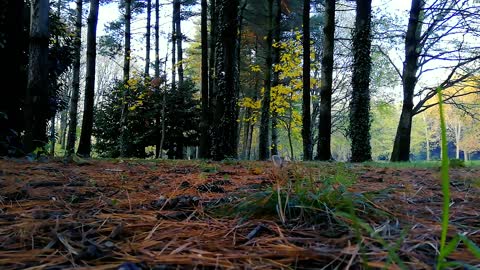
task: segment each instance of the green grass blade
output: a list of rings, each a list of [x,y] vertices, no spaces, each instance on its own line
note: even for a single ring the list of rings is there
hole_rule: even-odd
[[[441,181],[443,197],[442,222],[442,228],[440,244],[440,254],[438,260],[438,269],[441,266],[445,257],[445,249],[449,220],[449,205],[450,201],[449,178],[449,162],[446,133],[446,128],[444,111],[443,104],[442,88],[437,88],[437,92],[439,103],[440,124],[441,130],[441,142],[442,148],[441,155],[442,159],[441,168]]]

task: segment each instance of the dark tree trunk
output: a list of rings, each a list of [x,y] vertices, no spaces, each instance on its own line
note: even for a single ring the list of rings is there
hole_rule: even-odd
[[[0,49],[0,58],[3,62],[6,68],[2,68],[2,83],[9,86],[10,91],[4,90],[0,92],[0,111],[6,114],[0,116],[0,141],[9,143],[7,144],[0,144],[0,156],[14,155],[13,156],[24,154],[17,150],[21,149],[20,135],[24,127],[24,123],[25,117],[22,104],[26,93],[26,74],[25,67],[28,61],[26,57],[26,37],[25,33],[28,26],[25,25],[24,12],[24,1],[14,0],[8,0],[3,2],[0,12],[0,33],[2,33],[2,49]]]
[[[216,73],[217,83],[215,97],[215,114],[214,118],[215,122],[212,150],[214,159],[219,160],[227,158],[237,158],[237,124],[238,115],[237,117],[238,84],[238,72],[237,65],[238,57],[236,48],[238,41],[238,0],[220,0],[218,7],[218,14],[220,22],[218,25],[218,38],[216,52]]]
[[[208,62],[209,70],[209,95],[210,99],[209,101],[210,115],[214,114],[210,107],[211,99],[212,95],[215,91],[215,66],[216,56],[215,58],[216,53],[215,53],[217,38],[217,21],[216,0],[210,0],[210,10],[209,8],[210,14],[210,40],[209,50],[210,48],[209,57],[209,64]],[[211,116],[210,119],[211,121]]]
[[[81,44],[82,15],[83,4],[83,0],[76,0],[76,11],[75,34],[75,57],[73,63],[73,70],[72,93],[70,98],[69,115],[69,120],[66,150],[66,157],[71,156],[74,152],[75,143],[76,139],[77,124],[77,120],[78,112],[77,114],[79,96],[80,92],[80,78]]]
[[[403,101],[402,110],[399,123],[397,129],[394,145],[391,158],[391,161],[408,161],[410,157],[410,146],[413,112],[413,100],[414,92],[417,81],[417,76],[419,52],[418,47],[419,47],[422,24],[421,19],[421,15],[425,2],[422,0],[412,0],[410,16],[405,41],[405,59],[403,67],[403,74],[402,78],[403,88]]]
[[[48,63],[49,13],[49,0],[34,0],[31,4],[30,38],[29,51],[28,73],[27,88],[25,99],[25,133],[24,140],[26,153],[30,153],[39,147],[43,147],[47,142],[47,123],[49,115],[48,69],[46,67]]]
[[[49,155],[53,157],[54,157],[55,153],[56,135],[55,121],[56,115],[55,115],[51,118],[50,133],[50,150]]]
[[[94,95],[95,79],[96,49],[96,35],[98,18],[99,0],[90,0],[90,7],[89,16],[87,22],[87,50],[86,73],[84,108],[82,124],[82,129],[79,142],[79,146],[77,152],[80,156],[88,157],[90,156],[91,148],[91,139],[93,124]]]
[[[125,16],[124,14],[125,24],[124,40],[125,44],[124,51],[123,76],[123,80],[126,85],[131,77],[129,76],[130,70],[131,48],[131,6],[132,0],[125,0]],[[120,156],[124,157],[128,155],[128,150],[127,127],[128,123],[127,122],[129,102],[128,101],[128,88],[125,88],[123,92],[123,102],[121,114],[120,125],[120,133],[119,140]]]
[[[175,19],[176,17],[175,2],[173,2],[172,24],[172,32],[171,36],[172,46],[172,51],[171,56],[172,54],[171,66],[172,64],[171,71],[171,87],[172,91],[175,91],[176,87],[176,38],[177,40],[176,31],[176,24]]]
[[[210,124],[209,117],[209,92],[208,57],[208,44],[207,13],[207,0],[201,0],[201,53],[202,57],[201,64],[201,99],[202,113],[200,126],[201,130],[200,144],[199,149],[199,158],[209,158],[209,128]]]
[[[278,123],[278,114],[273,110],[271,117],[271,155],[278,155],[278,131],[277,127]],[[274,34],[274,42],[280,42],[281,36],[281,0],[276,0],[276,6],[277,8],[275,13],[274,22],[275,22],[274,27],[273,36]],[[273,66],[280,64],[280,47],[276,45],[273,49]],[[272,87],[278,86],[280,82],[279,76],[280,72],[275,70],[273,73]]]
[[[351,159],[352,162],[362,162],[371,160],[370,131],[370,93],[369,89],[371,65],[371,58],[370,54],[371,48],[371,0],[357,0],[355,28],[353,34],[353,50],[354,58],[352,80],[352,99],[350,105],[350,126],[351,150],[352,154]]]
[[[147,0],[146,4],[147,6],[147,13],[146,32],[146,43],[145,47],[146,51],[145,64],[145,70],[144,72],[146,77],[149,77],[150,67],[150,59],[151,41],[151,37],[150,39],[151,33],[151,0]]]
[[[310,22],[310,0],[304,0],[303,15],[303,59],[304,57],[303,66],[303,84],[302,107],[302,128],[303,150],[303,160],[312,160],[313,150],[312,136],[311,129],[311,114],[310,107],[311,103],[310,88]]]
[[[175,22],[175,35],[177,50],[177,61],[176,66],[177,64],[178,78],[179,88],[181,89],[183,85],[184,76],[183,65],[183,49],[182,45],[183,41],[183,35],[181,29],[181,4],[180,0],[174,0],[174,18],[173,18]]]
[[[324,161],[332,159],[331,150],[331,122],[332,118],[331,111],[333,75],[334,53],[334,43],[335,21],[335,4],[336,0],[325,0],[325,9],[324,13],[325,23],[323,30],[324,41],[323,42],[323,50],[321,76],[320,104],[319,127],[317,155],[316,159]]]
[[[269,134],[271,98],[271,91],[272,63],[272,54],[273,32],[273,23],[272,19],[273,15],[273,0],[268,0],[267,12],[268,28],[268,32],[266,38],[265,61],[264,93],[262,101],[261,116],[259,136],[259,160],[265,160],[269,159]]]
[[[59,130],[60,145],[61,149],[65,150],[66,148],[66,134],[68,123],[68,110],[63,110],[60,115],[60,128],[59,126],[60,132]]]

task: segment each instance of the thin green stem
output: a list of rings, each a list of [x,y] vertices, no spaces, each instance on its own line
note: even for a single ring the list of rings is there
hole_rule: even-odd
[[[441,143],[442,147],[441,152],[442,159],[441,172],[441,179],[443,198],[442,228],[440,246],[440,253],[438,259],[437,265],[437,269],[441,269],[444,260],[445,254],[445,249],[447,233],[448,230],[449,216],[450,192],[449,187],[449,162],[447,144],[446,131],[445,118],[444,114],[442,90],[441,88],[437,88],[437,93],[439,101],[440,126],[441,128]]]

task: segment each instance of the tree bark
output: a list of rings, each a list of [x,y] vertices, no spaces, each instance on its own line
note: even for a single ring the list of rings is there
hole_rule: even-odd
[[[125,13],[124,17],[125,21],[125,27],[124,40],[125,44],[124,52],[123,75],[123,82],[127,85],[129,81],[130,77],[130,70],[131,48],[131,6],[132,0],[125,0]],[[124,87],[122,98],[123,103],[121,112],[120,127],[119,145],[120,151],[120,156],[124,157],[128,155],[128,149],[127,128],[128,122],[127,124],[129,102],[128,101],[128,94],[129,88]]]
[[[273,33],[273,24],[272,20],[273,14],[273,0],[268,0],[267,9],[268,30],[266,38],[265,63],[264,93],[262,101],[261,116],[259,136],[259,160],[265,160],[269,159],[269,147],[270,149],[269,140],[270,111],[271,103],[271,88],[272,80],[271,82],[272,72],[272,61],[273,63],[272,55]]]
[[[201,99],[202,113],[200,126],[201,130],[199,153],[200,158],[208,158],[209,154],[209,135],[208,133],[210,124],[209,117],[209,76],[208,72],[209,68],[208,63],[208,46],[207,11],[208,7],[207,4],[207,0],[201,0],[201,53],[202,57],[201,62]]]
[[[303,83],[302,106],[302,128],[303,150],[303,160],[312,160],[313,150],[312,136],[311,129],[311,112],[310,108],[311,104],[310,87],[310,42],[310,0],[304,0],[303,5],[303,50]]]
[[[178,78],[179,88],[181,89],[183,85],[184,78],[183,61],[183,49],[182,45],[183,41],[183,35],[181,29],[181,4],[180,0],[174,0],[174,12],[175,30],[176,34],[175,34],[177,50],[177,61],[176,66],[177,64]]]
[[[147,6],[147,13],[146,32],[146,45],[145,50],[146,48],[145,65],[145,69],[144,74],[145,72],[145,77],[149,77],[150,67],[150,59],[151,41],[151,37],[150,39],[151,33],[151,0],[147,0],[146,4]]]
[[[49,112],[49,106],[48,101],[49,97],[48,84],[48,70],[46,67],[48,64],[48,50],[49,28],[49,0],[34,0],[31,4],[30,39],[29,50],[28,73],[27,87],[25,99],[25,129],[24,144],[26,153],[32,153],[36,148],[45,146],[47,140],[47,124]]]
[[[216,52],[216,73],[217,83],[216,88],[217,90],[214,96],[215,102],[215,114],[214,119],[216,124],[214,129],[214,133],[212,147],[212,152],[214,160],[221,160],[227,158],[237,158],[237,128],[238,110],[236,109],[238,97],[238,68],[237,64],[238,58],[236,47],[238,42],[238,0],[220,0],[218,7],[218,15],[221,23],[218,26],[218,38]]]
[[[74,44],[75,48],[75,52],[73,64],[73,70],[72,93],[70,98],[69,115],[69,119],[67,140],[66,151],[66,157],[71,156],[74,152],[76,137],[77,125],[78,107],[78,103],[80,91],[80,81],[81,47],[82,16],[83,0],[76,0],[76,10],[75,33],[75,39]]]
[[[90,0],[90,10],[87,22],[87,51],[86,74],[85,92],[84,103],[84,108],[82,124],[82,129],[79,142],[79,146],[77,152],[80,155],[86,157],[90,157],[91,149],[91,139],[93,124],[94,95],[95,79],[96,49],[96,35],[98,18],[99,0]]]
[[[278,131],[277,127],[278,123],[278,115],[276,111],[272,111],[271,120],[271,155],[278,155],[278,142],[279,144],[278,135]],[[281,38],[281,0],[276,0],[276,6],[277,8],[275,14],[274,23],[275,21],[273,34],[274,36],[274,42],[280,42]],[[277,66],[280,62],[280,47],[276,45],[273,49],[273,61],[272,66]],[[274,70],[273,73],[272,87],[277,87],[280,83],[279,76],[280,72]]]
[[[370,93],[369,89],[371,65],[371,58],[370,54],[371,48],[371,0],[357,0],[355,28],[353,35],[353,51],[354,57],[352,81],[352,99],[350,105],[350,126],[351,150],[352,154],[351,159],[352,162],[362,162],[371,160],[370,130]]]
[[[402,110],[395,138],[394,146],[392,151],[391,160],[395,162],[400,161],[409,161],[411,135],[413,112],[413,98],[417,80],[418,62],[420,50],[419,51],[420,38],[422,26],[421,18],[422,14],[422,10],[425,4],[424,0],[412,0],[409,21],[405,41],[405,58],[402,75],[403,93],[403,99]]]
[[[318,132],[318,138],[317,155],[316,159],[324,161],[332,159],[331,148],[331,133],[332,127],[331,123],[332,119],[331,111],[332,105],[333,68],[334,62],[334,44],[335,22],[335,0],[325,0],[325,9],[324,13],[325,23],[323,30],[323,50],[321,76],[320,103],[320,108]]]

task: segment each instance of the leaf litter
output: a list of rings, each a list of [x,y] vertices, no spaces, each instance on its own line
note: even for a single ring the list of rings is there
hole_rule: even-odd
[[[234,202],[245,196],[273,185],[278,172],[269,162],[239,162],[221,163],[198,161],[111,161],[95,160],[86,165],[66,164],[58,160],[35,162],[18,159],[0,159],[0,269],[251,269],[433,269],[438,254],[442,197],[438,168],[380,168],[364,165],[352,165],[349,169],[358,179],[348,190],[360,194],[373,193],[370,203],[386,215],[376,216],[358,215],[372,230],[359,232],[355,227],[337,229],[311,224],[294,223],[282,224],[278,216],[249,217],[235,215]],[[456,168],[451,170],[452,194],[449,239],[461,233],[478,245],[480,241],[480,168]],[[480,267],[480,261],[460,244],[447,259]],[[312,176],[335,170],[331,163],[318,163],[302,168]],[[222,216],[214,213],[210,208],[225,205],[228,213]],[[396,256],[397,260],[392,260],[392,251]],[[352,224],[346,216],[344,222]]]

